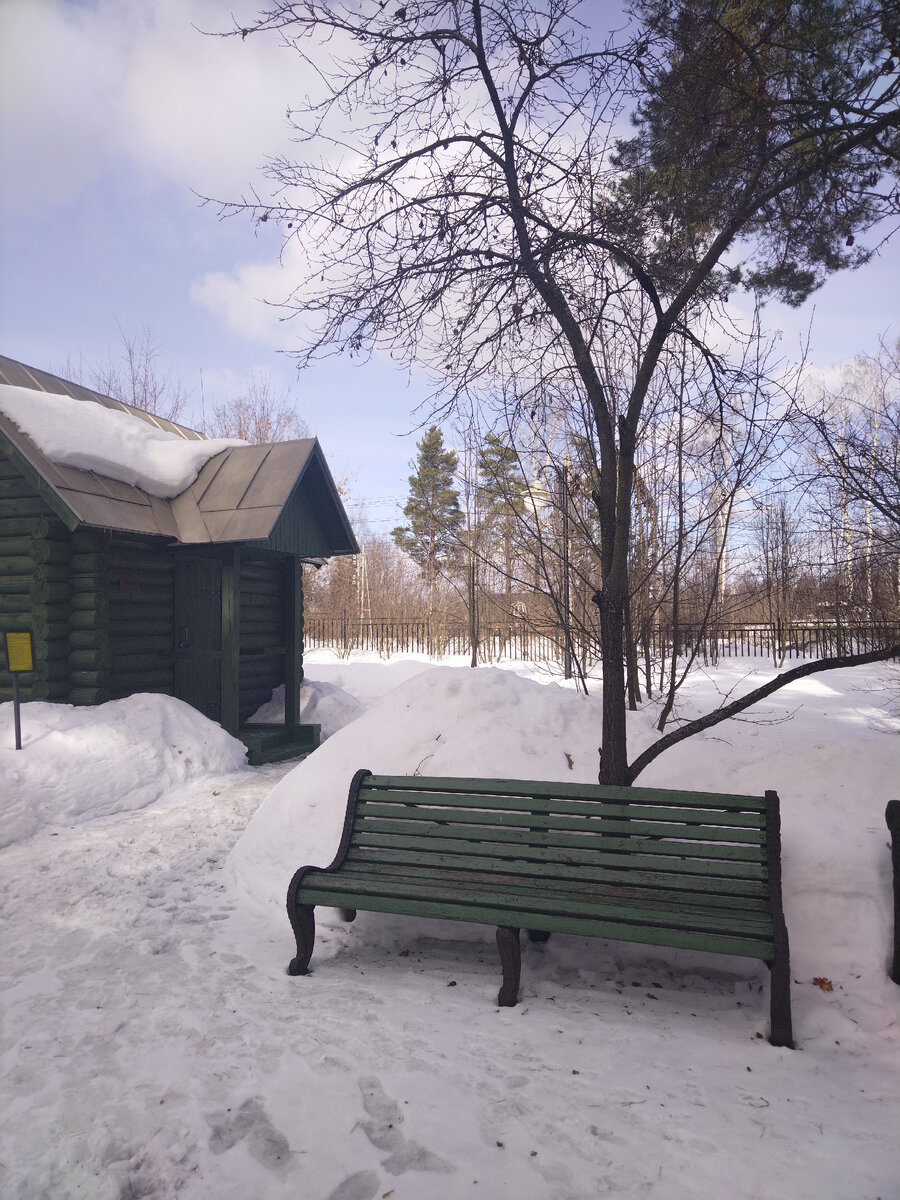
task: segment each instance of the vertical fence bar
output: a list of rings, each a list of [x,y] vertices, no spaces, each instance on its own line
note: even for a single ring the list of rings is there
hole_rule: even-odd
[[[679,654],[700,640],[700,652],[710,657],[766,657],[774,653],[780,642],[788,659],[823,657],[839,653],[863,652],[900,641],[900,625],[868,624],[856,626],[798,625],[783,626],[739,625],[724,627],[716,633],[701,633],[700,627],[681,627],[679,639]],[[428,620],[363,619],[342,615],[305,614],[304,637],[306,648],[338,648],[345,656],[353,647],[387,656],[393,653],[424,652],[432,639],[439,653],[463,654],[469,651],[468,626],[463,622],[443,622],[429,639]],[[553,629],[516,620],[488,630],[481,647],[490,662],[506,657],[516,660],[538,662],[561,661],[561,646]],[[644,637],[651,655],[658,660],[671,655],[673,632],[663,625],[646,631]],[[592,635],[578,650],[599,658],[599,647]]]

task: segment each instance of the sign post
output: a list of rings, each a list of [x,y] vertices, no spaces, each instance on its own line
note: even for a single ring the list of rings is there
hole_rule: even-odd
[[[15,749],[22,750],[19,685],[18,678],[20,674],[34,672],[34,652],[33,633],[29,631],[4,633],[7,669],[12,676],[13,690],[15,736]]]

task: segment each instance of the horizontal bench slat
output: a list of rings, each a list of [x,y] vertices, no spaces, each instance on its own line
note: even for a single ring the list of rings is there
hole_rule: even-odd
[[[643,874],[635,873],[626,881],[567,875],[562,871],[553,876],[529,874],[511,870],[509,862],[493,867],[476,860],[459,859],[455,864],[445,865],[433,863],[424,868],[429,885],[439,885],[450,894],[471,895],[487,889],[498,891],[510,890],[535,899],[539,904],[544,897],[568,898],[575,903],[593,903],[602,897],[616,904],[632,905],[637,902],[687,911],[730,911],[739,923],[745,914],[768,916],[767,899],[714,890],[667,886],[666,881],[649,882]],[[345,879],[382,881],[419,880],[423,879],[423,865],[384,858],[348,861],[340,874]]]
[[[743,808],[765,812],[765,797],[706,792],[671,791],[662,789],[507,779],[470,779],[458,777],[385,776],[368,775],[363,786],[368,789],[403,791],[433,791],[466,795],[497,795],[504,796],[565,798],[603,802],[666,804],[668,798],[675,804],[688,803],[693,807]]]
[[[569,864],[555,860],[491,856],[487,850],[477,851],[463,842],[464,852],[441,851],[430,847],[397,847],[356,846],[346,864],[362,867],[387,863],[408,867],[415,872],[426,870],[464,871],[475,865],[478,870],[510,875],[527,880],[561,879],[567,881],[664,889],[674,894],[683,893],[715,894],[728,897],[735,906],[755,902],[765,907],[767,891],[761,880],[733,880],[659,869],[642,869],[636,865],[626,865],[616,868],[589,863]]]
[[[534,913],[528,915],[528,929],[604,938],[760,959],[767,959],[773,950],[769,939],[739,938],[678,930],[631,926],[615,921],[593,921],[570,916],[546,915]],[[496,926],[510,923],[517,915],[506,910],[483,906],[475,907],[456,913],[448,911],[446,906],[425,900],[402,901],[369,897],[363,905],[351,892],[339,898],[333,896],[319,903],[342,908],[359,908],[377,912],[455,920]]]
[[[718,879],[766,881],[767,869],[761,856],[748,851],[743,847],[737,848],[750,861],[736,861],[732,858],[706,857],[707,849],[722,853],[723,847],[691,846],[691,856],[678,855],[678,844],[669,842],[628,843],[616,849],[609,846],[611,839],[603,839],[603,849],[597,850],[591,841],[561,835],[557,838],[543,837],[538,845],[528,833],[502,843],[477,841],[464,838],[453,827],[426,831],[386,830],[381,825],[362,829],[354,836],[353,847],[391,847],[429,849],[434,852],[489,853],[496,856],[513,857],[525,854],[552,863],[591,863],[601,866],[656,870],[695,876],[708,876],[713,883]]]
[[[351,869],[349,865],[340,876],[312,875],[299,893],[303,903],[308,894],[327,892],[333,883],[340,891],[350,887],[364,895],[409,898],[417,895],[461,907],[488,900],[511,911],[522,913],[538,912],[547,914],[565,912],[584,917],[601,916],[630,920],[663,928],[685,926],[711,932],[743,933],[750,930],[760,937],[772,928],[768,913],[724,911],[717,906],[714,897],[701,901],[662,902],[638,890],[599,888],[566,889],[550,886],[540,889],[523,885],[518,881],[471,873],[464,887],[458,879],[415,876],[385,868],[381,871]]]
[[[467,811],[495,811],[517,813],[527,816],[561,817],[566,820],[577,817],[593,820],[623,819],[651,822],[656,820],[706,826],[732,826],[763,830],[764,814],[756,810],[698,808],[687,804],[632,805],[621,803],[582,802],[575,800],[552,800],[488,795],[475,797],[436,792],[388,791],[362,787],[359,796],[360,806],[374,804],[401,808],[413,805],[427,812],[431,807],[450,808],[455,814]]]
[[[702,842],[722,841],[760,845],[764,837],[762,830],[708,825],[699,826],[661,821],[622,820],[597,817],[587,818],[563,815],[499,811],[468,808],[463,810],[437,806],[406,806],[362,800],[357,808],[356,823],[375,818],[383,818],[398,822],[453,822],[454,826],[477,825],[482,829],[480,836],[501,839],[503,830],[521,828],[535,830],[563,830],[583,833],[596,837],[612,834],[627,834],[633,836],[670,837],[685,841],[695,838]]]
[[[410,888],[407,894],[354,890],[350,879],[344,885],[323,887],[326,877],[315,885],[311,882],[302,892],[299,902],[411,915],[431,916],[444,919],[551,930],[686,948],[715,949],[720,952],[766,959],[772,954],[772,940],[767,929],[734,930],[724,921],[716,922],[714,918],[685,920],[667,924],[664,913],[649,913],[644,921],[634,909],[609,906],[586,907],[584,912],[575,911],[570,905],[548,902],[540,908],[524,905],[519,897],[490,896],[473,903],[457,903],[438,892],[433,896],[428,888]]]
[[[435,839],[447,837],[464,838],[469,835],[474,840],[513,845],[527,845],[531,842],[549,846],[612,851],[634,852],[638,847],[642,853],[704,859],[721,859],[758,864],[764,861],[764,849],[759,846],[719,842],[685,841],[655,837],[620,836],[611,832],[603,835],[594,832],[569,833],[508,826],[502,828],[475,822],[457,822],[440,824],[374,817],[354,825],[353,838],[369,833],[402,834],[418,830]]]

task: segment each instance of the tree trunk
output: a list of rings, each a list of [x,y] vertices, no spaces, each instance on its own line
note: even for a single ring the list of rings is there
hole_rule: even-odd
[[[603,684],[602,699],[602,744],[598,779],[601,784],[626,786],[630,783],[627,748],[626,707],[626,683],[624,653],[624,604],[620,596],[614,603],[609,596],[598,593],[595,600],[600,606]]]
[[[474,669],[478,664],[479,642],[480,643],[477,598],[476,561],[474,548],[470,544],[467,577],[468,613],[470,652],[470,666]],[[472,535],[470,531],[470,540]]]

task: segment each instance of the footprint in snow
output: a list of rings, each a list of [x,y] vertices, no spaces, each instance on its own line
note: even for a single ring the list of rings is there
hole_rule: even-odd
[[[417,1143],[407,1139],[399,1128],[403,1118],[400,1106],[385,1093],[379,1080],[373,1077],[364,1077],[359,1080],[364,1109],[370,1119],[363,1122],[361,1127],[370,1141],[377,1149],[391,1152],[381,1165],[391,1174],[397,1175],[410,1171],[449,1172],[454,1170],[453,1166]]]
[[[361,1171],[350,1176],[346,1179],[333,1191],[328,1195],[327,1200],[373,1200],[380,1188],[380,1177],[376,1171]]]
[[[210,1148],[214,1154],[222,1154],[240,1142],[245,1140],[250,1154],[269,1169],[278,1170],[287,1165],[290,1158],[290,1148],[287,1139],[272,1123],[259,1100],[252,1098],[244,1102],[236,1111],[218,1115],[214,1118],[208,1118],[211,1127]]]

